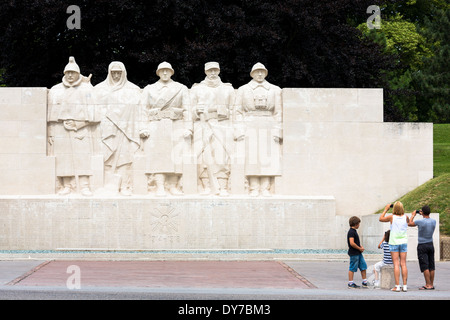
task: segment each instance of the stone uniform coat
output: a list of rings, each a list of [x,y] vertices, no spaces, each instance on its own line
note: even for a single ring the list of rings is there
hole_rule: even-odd
[[[253,80],[238,89],[235,106],[235,124],[238,128],[240,125],[245,135],[245,174],[248,176],[274,176],[281,175],[281,146],[279,142],[275,141],[275,138],[282,139],[282,131],[281,127],[282,115],[282,103],[281,88],[265,81],[260,83]]]
[[[80,75],[80,78],[77,83],[70,85],[65,81],[51,88],[48,95],[48,131],[49,137],[52,141],[50,147],[50,155],[56,156],[56,176],[60,177],[83,176],[92,176],[91,159],[93,152],[93,145],[92,126],[97,125],[100,121],[100,117],[94,105],[91,104],[92,94],[93,87],[87,79]],[[70,120],[74,121],[74,127],[67,126]]]
[[[159,81],[146,87],[143,92],[143,97],[144,113],[146,120],[145,128],[149,133],[149,138],[145,140],[144,150],[146,157],[146,174],[161,173],[173,173],[182,174],[183,155],[188,147],[187,141],[184,137],[187,130],[192,130],[192,125],[189,114],[190,105],[189,94],[187,87],[180,83],[173,81],[166,83]]]

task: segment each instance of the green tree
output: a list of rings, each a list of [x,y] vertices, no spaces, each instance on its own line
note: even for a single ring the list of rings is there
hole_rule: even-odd
[[[395,71],[388,72],[391,105],[385,117],[386,120],[403,121],[415,121],[419,120],[418,113],[418,108],[416,99],[417,91],[413,82],[412,73],[420,69],[423,65],[423,59],[432,55],[430,45],[425,37],[418,32],[415,24],[406,20],[397,12],[393,17],[383,17],[381,29],[369,29],[366,24],[360,24],[357,28],[368,38],[384,47],[385,54],[392,55],[396,57],[398,67]]]
[[[392,0],[385,3],[382,7],[382,29],[369,30],[364,23],[357,27],[369,39],[383,46],[385,53],[396,56],[398,69],[387,72],[388,82],[386,99],[390,102],[386,105],[385,120],[406,121],[424,121],[445,122],[449,121],[448,92],[448,16],[450,6],[447,0],[410,0],[404,1]]]
[[[434,8],[441,9],[448,9],[448,0],[391,0],[383,3],[383,15],[392,17],[399,13],[404,19],[413,23],[417,25],[422,25],[426,19],[433,16],[432,12]]]
[[[450,32],[450,10],[433,8],[433,19],[426,18],[421,33],[433,43],[431,50],[434,54],[423,58],[423,65],[421,69],[413,73],[414,80],[420,92],[419,99],[421,106],[430,106],[430,108],[421,108],[422,118],[430,118],[433,122],[444,123],[450,123],[450,91],[449,87],[450,81]]]

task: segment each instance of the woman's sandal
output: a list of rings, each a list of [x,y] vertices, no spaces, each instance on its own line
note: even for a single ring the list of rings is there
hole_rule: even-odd
[[[396,285],[395,287],[390,290],[396,292],[401,292],[401,286],[400,285]]]

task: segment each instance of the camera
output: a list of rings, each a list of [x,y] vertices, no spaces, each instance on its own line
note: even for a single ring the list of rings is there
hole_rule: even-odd
[[[393,208],[394,204],[392,204],[391,203],[390,208]]]
[[[420,210],[415,210],[415,213],[421,215]]]

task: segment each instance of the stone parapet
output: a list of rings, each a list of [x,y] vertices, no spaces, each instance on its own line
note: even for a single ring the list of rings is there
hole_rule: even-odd
[[[34,197],[26,196],[1,196],[0,201],[0,224],[3,230],[0,236],[0,250],[94,250],[118,250],[233,249],[332,249],[336,248],[335,233],[335,201],[333,197],[313,197],[283,196],[260,199],[236,196],[227,198],[190,196],[162,198],[133,196],[128,198],[108,197],[91,197],[71,196],[67,197],[47,196]]]

